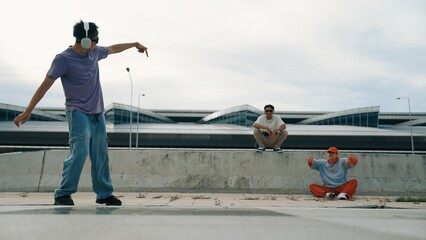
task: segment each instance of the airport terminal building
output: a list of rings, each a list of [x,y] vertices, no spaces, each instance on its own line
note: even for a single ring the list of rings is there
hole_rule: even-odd
[[[107,129],[110,147],[153,148],[196,148],[249,149],[254,148],[253,123],[264,111],[249,105],[241,105],[218,111],[186,110],[141,109],[128,105],[116,103],[111,103],[104,112],[107,123]],[[426,152],[426,112],[415,112],[410,114],[406,112],[380,112],[380,106],[365,107],[335,112],[303,111],[278,111],[274,113],[281,117],[286,124],[289,135],[282,147],[286,149],[324,149],[332,145],[346,150],[403,151],[412,151],[413,146],[416,152]],[[65,108],[37,108],[33,111],[31,120],[19,128],[13,125],[13,118],[25,109],[25,107],[0,103],[0,149],[21,149],[68,147],[68,126],[65,116]]]

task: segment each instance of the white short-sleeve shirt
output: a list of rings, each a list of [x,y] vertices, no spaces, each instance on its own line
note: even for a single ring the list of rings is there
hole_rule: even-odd
[[[283,120],[278,116],[276,115],[272,115],[272,117],[269,121],[266,117],[266,115],[260,115],[255,122],[256,123],[267,127],[273,131],[280,127],[281,125],[285,124]]]

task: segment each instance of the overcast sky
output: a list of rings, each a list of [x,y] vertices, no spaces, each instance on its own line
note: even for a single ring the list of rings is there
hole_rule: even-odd
[[[0,41],[0,102],[22,106],[26,106],[34,92],[42,81],[55,55],[74,43],[72,32],[73,25],[80,20],[95,22],[99,27],[99,45],[106,46],[117,43],[138,41],[149,48],[149,58],[133,49],[110,56],[100,62],[102,84],[105,104],[116,103],[130,104],[130,80],[126,67],[130,67],[130,74],[133,81],[133,105],[137,107],[139,94],[146,94],[141,98],[140,107],[151,109],[221,110],[239,105],[249,104],[260,109],[270,102],[279,111],[335,111],[379,105],[382,112],[408,112],[408,103],[406,99],[397,102],[396,97],[410,97],[412,112],[426,112],[426,0],[180,0],[122,0],[118,1],[76,0],[22,0],[3,3],[0,9],[1,34]],[[64,107],[63,87],[58,80],[38,105],[45,107]]]

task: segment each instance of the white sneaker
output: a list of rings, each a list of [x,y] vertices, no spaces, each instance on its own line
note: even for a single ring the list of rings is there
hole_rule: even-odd
[[[281,153],[284,151],[280,148],[273,148],[274,153],[275,152]]]
[[[339,200],[347,200],[348,198],[346,193],[339,193],[337,197]]]
[[[265,148],[263,147],[259,147],[255,150],[258,152],[262,152],[265,151]]]

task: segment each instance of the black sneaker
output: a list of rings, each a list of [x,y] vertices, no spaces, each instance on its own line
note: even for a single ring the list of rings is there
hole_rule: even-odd
[[[116,197],[112,195],[104,199],[96,199],[96,203],[101,204],[111,205],[116,206],[121,206],[122,204],[121,200],[120,200]]]
[[[64,195],[62,196],[56,197],[54,203],[54,205],[74,205],[74,204],[73,200],[72,200],[70,195]]]
[[[326,193],[326,197],[330,199],[334,199],[336,196],[336,194],[332,192],[328,193]]]

